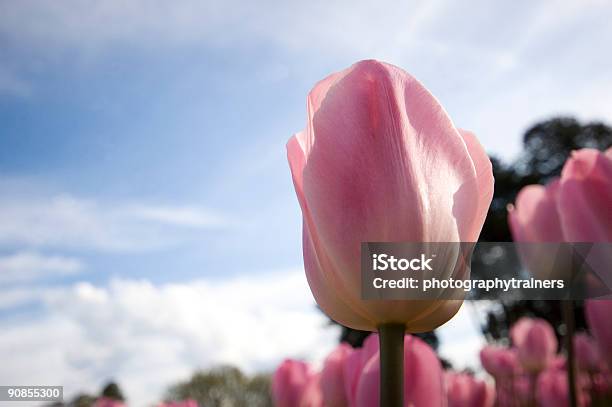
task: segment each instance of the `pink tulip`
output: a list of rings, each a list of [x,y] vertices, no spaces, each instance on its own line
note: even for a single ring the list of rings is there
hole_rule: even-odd
[[[592,337],[584,333],[580,333],[574,336],[574,345],[576,362],[579,369],[586,372],[594,372],[598,370],[601,363],[597,345]]]
[[[565,372],[556,370],[551,370],[542,373],[539,377],[537,385],[537,399],[539,404],[543,407],[558,407],[569,406],[569,395],[567,378]]]
[[[363,369],[370,359],[377,355],[379,350],[379,338],[378,334],[370,334],[365,340],[362,347],[355,349],[347,356],[344,367],[344,375],[345,393],[347,396],[349,406],[354,406],[356,402],[356,396],[358,383]]]
[[[612,242],[612,216],[610,216],[612,205],[612,149],[608,149],[605,154],[593,149],[583,149],[573,153],[564,166],[561,177],[558,201],[558,208],[561,215],[561,222],[566,242]],[[612,262],[612,245],[599,243],[593,246],[589,252],[585,261],[590,267],[606,285],[608,290],[612,290],[612,272],[610,266]]]
[[[539,185],[531,185],[522,189],[517,196],[515,206],[509,206],[509,223],[515,242],[612,242],[612,217],[609,212],[612,207],[612,149],[608,149],[605,153],[592,149],[575,150],[564,166],[560,178],[549,183],[546,187]],[[525,264],[536,277],[544,278],[553,275],[564,279],[571,270],[569,258],[565,261],[560,261],[542,246],[522,245],[520,250],[521,257]],[[612,262],[612,250],[609,244],[596,244],[589,252],[585,261],[605,283],[608,289],[612,290],[612,274],[609,267]],[[559,268],[559,264],[566,264],[569,266]]]
[[[592,149],[583,149],[574,152],[565,164],[562,171],[558,200],[558,208],[561,215],[562,228],[566,241],[575,242],[612,242],[612,217],[609,212],[612,207],[612,149],[608,149],[605,153]]]
[[[612,369],[612,325],[611,321],[612,317],[612,300],[590,300],[585,302],[585,312],[588,325],[591,333],[595,339],[599,352],[610,369]]]
[[[286,359],[281,364],[274,373],[272,377],[272,396],[275,407],[298,407],[307,386],[311,383],[312,373],[308,364],[301,361]]]
[[[161,403],[156,406],[158,407],[199,407],[197,402],[196,401],[191,399],[186,399],[188,400],[178,401],[173,401]]]
[[[546,370],[539,375],[537,383],[536,396],[539,407],[562,407],[570,405],[569,398],[569,389],[567,377],[567,372],[560,370]],[[580,386],[577,386],[577,398],[578,406],[584,406],[588,405],[588,395],[583,392]]]
[[[316,373],[310,375],[299,400],[299,403],[294,406],[299,407],[324,407],[323,396],[321,389],[321,377],[320,373]]]
[[[94,407],[125,407],[125,405],[123,402],[113,399],[105,397],[101,397],[96,400],[93,406]]]
[[[463,373],[448,372],[445,376],[447,397],[448,399],[448,407],[492,407],[495,400],[495,391],[490,385],[483,381],[478,380],[471,375]]]
[[[335,350],[331,352],[325,360],[321,375],[321,389],[325,406],[328,407],[346,407],[348,404],[348,395],[346,391],[344,370],[347,359],[353,351],[349,345],[342,343]]]
[[[520,371],[520,367],[516,350],[502,347],[499,346],[487,345],[480,352],[480,358],[483,368],[490,374],[497,379],[509,379]]]
[[[560,243],[564,241],[563,233],[557,208],[557,201],[559,186],[559,180],[555,179],[545,186],[539,185],[529,185],[523,188],[517,195],[515,205],[508,205],[508,219],[514,242],[520,243],[517,247],[522,262],[534,277],[541,279],[559,278],[564,279],[571,279],[571,251],[561,250],[554,245],[542,243],[556,242]],[[559,256],[566,256],[561,260]]]
[[[404,368],[405,372],[404,382],[405,400],[405,406],[420,407],[433,407],[445,405],[443,378],[440,362],[432,349],[423,341],[408,334],[405,338]],[[379,354],[375,354],[366,364],[361,374],[357,390],[356,407],[379,407],[380,369],[380,363]]]
[[[518,351],[518,358],[524,369],[529,372],[539,372],[543,370],[550,364],[556,353],[558,344],[553,328],[548,322],[542,319],[522,318],[511,328],[510,333],[512,340]]]
[[[490,160],[473,134],[457,129],[438,102],[417,80],[395,66],[371,60],[360,62],[343,71],[331,75],[315,85],[308,97],[308,116],[306,128],[288,141],[287,150],[294,184],[303,215],[303,240],[306,275],[316,301],[326,314],[336,321],[353,328],[374,331],[383,322],[405,323],[408,331],[428,331],[444,323],[458,311],[462,301],[431,300],[427,301],[366,301],[361,299],[360,243],[371,241],[452,242],[473,242],[477,240],[492,198],[493,182]]]

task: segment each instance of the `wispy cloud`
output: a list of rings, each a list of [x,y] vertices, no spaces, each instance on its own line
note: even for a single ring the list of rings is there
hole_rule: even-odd
[[[42,289],[37,297],[44,307],[44,314],[35,320],[17,319],[3,323],[0,332],[0,353],[13,355],[4,361],[0,374],[0,382],[63,384],[68,395],[83,390],[95,391],[105,379],[113,377],[124,387],[131,405],[142,406],[160,397],[166,386],[186,377],[195,369],[226,363],[236,365],[248,372],[271,370],[284,356],[300,357],[319,361],[337,342],[338,329],[329,326],[326,317],[316,309],[302,270],[295,270],[261,276],[249,276],[223,281],[200,280],[190,283],[155,285],[145,280],[114,280],[107,286],[97,286],[83,282],[64,288]],[[36,358],[30,357],[33,349],[38,353]]]
[[[109,251],[129,251],[148,250],[178,244],[199,231],[222,228],[228,225],[228,219],[205,208],[194,206],[162,206],[128,202],[110,203],[76,197],[69,195],[56,195],[43,197],[11,198],[0,199],[0,244],[27,247],[51,247],[76,248]]]
[[[65,256],[51,255],[45,255],[32,251],[22,251],[6,256],[0,257],[0,284],[20,282],[27,282],[43,278],[48,276],[76,274],[83,269],[83,264],[77,259]]]

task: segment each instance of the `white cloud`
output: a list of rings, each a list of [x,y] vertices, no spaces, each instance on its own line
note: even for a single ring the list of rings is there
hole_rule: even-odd
[[[0,257],[0,283],[21,282],[31,281],[51,275],[68,275],[77,273],[82,270],[83,266],[79,260],[74,258],[64,256],[52,255],[50,256],[31,251],[22,251],[9,255]]]
[[[180,243],[199,231],[224,227],[228,225],[227,219],[203,207],[167,206],[160,206],[148,204],[121,203],[106,203],[64,195],[38,197],[37,196],[0,199],[0,244],[39,247],[57,247],[80,248],[110,251],[133,251],[154,249]]]
[[[0,320],[0,354],[13,356],[4,360],[0,375],[0,383],[28,383],[63,384],[68,395],[81,390],[97,391],[106,379],[115,378],[125,390],[132,406],[141,406],[159,398],[167,386],[186,377],[196,369],[226,363],[238,366],[247,372],[271,370],[283,357],[300,357],[318,361],[337,343],[339,333],[316,308],[302,270],[263,276],[247,276],[225,281],[202,280],[189,283],[155,285],[145,280],[114,280],[107,286],[95,286],[89,283],[78,283],[66,288],[57,288],[39,291],[38,298],[44,308],[43,314],[35,319]]]
[[[485,344],[485,340],[480,331],[480,325],[484,322],[482,319],[486,314],[487,309],[491,306],[489,301],[465,301],[459,311],[452,319],[436,330],[440,341],[440,347],[439,352],[442,357],[450,361],[455,369],[460,370],[468,368],[477,372],[481,371],[479,355],[480,350]]]
[[[252,66],[255,77],[296,77],[313,82],[332,69],[339,69],[358,59],[379,58],[402,66],[423,81],[442,102],[458,125],[476,131],[487,149],[511,159],[520,149],[520,135],[531,122],[560,113],[576,114],[585,119],[611,119],[612,87],[608,72],[612,69],[612,56],[592,45],[612,42],[612,7],[605,1],[585,1],[515,2],[506,4],[481,0],[460,3],[447,0],[398,2],[387,0],[376,2],[355,1],[257,2],[226,0],[168,2],[136,0],[127,4],[116,0],[102,2],[70,0],[61,2],[40,2],[25,0],[18,2],[0,2],[0,34],[17,49],[26,48],[55,60],[67,54],[72,65],[76,56],[88,61],[104,58],[119,50],[154,50],[157,54],[169,48],[203,46],[238,54],[246,47],[264,45],[291,57],[263,61]]]

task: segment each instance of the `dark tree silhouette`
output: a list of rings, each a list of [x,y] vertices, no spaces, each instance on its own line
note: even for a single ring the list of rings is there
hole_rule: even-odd
[[[125,399],[120,388],[119,387],[115,382],[110,382],[102,389],[101,396],[102,397],[104,397],[120,401],[125,401]]]

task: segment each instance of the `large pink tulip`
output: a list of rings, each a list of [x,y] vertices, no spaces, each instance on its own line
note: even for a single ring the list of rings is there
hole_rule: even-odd
[[[461,373],[448,372],[445,376],[446,391],[448,402],[448,407],[492,407],[495,400],[495,392],[492,386],[483,381],[477,379],[472,375]]]
[[[520,371],[517,353],[515,349],[511,349],[499,346],[487,345],[480,352],[480,358],[483,368],[497,380],[506,380],[510,379]]]
[[[441,365],[433,350],[423,341],[413,336],[407,335],[404,340],[405,345],[404,364],[405,373],[404,382],[405,400],[404,405],[414,407],[433,407],[445,405],[445,398],[443,376]],[[357,390],[355,407],[379,407],[380,369],[380,363],[379,354],[375,354],[366,364],[361,373]]]
[[[313,374],[308,364],[304,362],[290,359],[285,359],[274,373],[272,377],[272,396],[275,407],[294,407],[299,406],[306,389],[311,383]]]
[[[542,319],[525,317],[516,322],[511,329],[510,333],[512,340],[518,351],[518,358],[524,369],[529,372],[540,372],[549,366],[555,356],[558,346],[558,342],[552,327],[548,322]]]
[[[612,369],[612,300],[591,300],[585,302],[585,312],[588,325],[591,332],[596,341],[600,353],[603,357],[609,368]]]
[[[324,403],[326,407],[346,407],[348,404],[348,395],[346,389],[344,372],[347,359],[353,352],[352,348],[348,345],[344,343],[339,345],[336,349],[329,354],[325,360],[321,375],[321,389]]]
[[[288,141],[287,150],[294,184],[303,215],[303,239],[305,268],[309,284],[317,302],[326,314],[336,321],[353,328],[373,331],[383,323],[404,323],[408,331],[428,331],[444,323],[458,311],[462,301],[365,301],[361,299],[360,258],[360,243],[370,241],[453,242],[473,242],[477,240],[492,198],[493,180],[490,161],[473,134],[457,129],[438,102],[418,81],[398,67],[376,61],[361,61],[343,71],[331,75],[315,85],[308,97],[308,116],[306,128]]]

